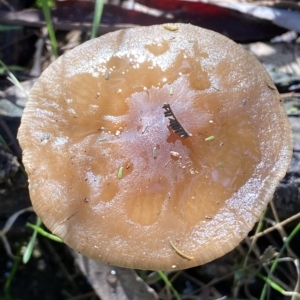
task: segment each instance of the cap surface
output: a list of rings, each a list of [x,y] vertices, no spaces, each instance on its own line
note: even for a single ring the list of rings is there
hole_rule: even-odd
[[[119,266],[143,269],[183,269],[208,262],[232,250],[249,232],[272,196],[276,186],[285,173],[290,161],[292,150],[291,129],[279,95],[270,78],[259,62],[241,47],[220,34],[187,24],[168,24],[117,31],[87,42],[66,53],[45,70],[33,88],[23,116],[18,136],[23,152],[23,162],[28,173],[30,194],[35,211],[49,229],[71,247],[88,257]],[[192,136],[180,137],[170,126],[169,118],[165,116],[164,104],[169,104],[173,114],[186,132]]]

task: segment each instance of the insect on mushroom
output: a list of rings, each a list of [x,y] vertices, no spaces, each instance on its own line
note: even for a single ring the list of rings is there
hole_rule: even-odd
[[[183,127],[174,114],[169,104],[164,104],[162,108],[166,109],[165,110],[164,114],[166,118],[167,116],[171,124],[169,124],[173,131],[181,137],[184,138],[184,139],[192,136],[192,134],[188,133]]]

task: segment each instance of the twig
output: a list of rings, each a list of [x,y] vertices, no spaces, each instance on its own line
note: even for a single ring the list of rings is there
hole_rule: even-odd
[[[255,239],[265,235],[274,230],[278,229],[278,227],[283,226],[294,220],[298,218],[300,218],[300,213],[298,213],[293,216],[267,229],[261,232],[257,233],[250,237],[250,239]]]

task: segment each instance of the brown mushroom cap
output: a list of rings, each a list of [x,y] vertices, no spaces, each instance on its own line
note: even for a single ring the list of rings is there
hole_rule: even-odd
[[[260,63],[240,46],[220,34],[187,24],[170,24],[121,30],[87,42],[63,55],[44,72],[32,89],[22,120],[18,136],[24,155],[23,161],[29,176],[29,188],[34,209],[49,229],[71,247],[88,257],[119,266],[143,269],[182,269],[206,263],[230,251],[248,234],[271,198],[276,186],[285,174],[292,155],[292,141],[290,125],[278,93],[272,81]],[[169,104],[178,121],[191,136],[183,139],[171,129],[163,104]]]

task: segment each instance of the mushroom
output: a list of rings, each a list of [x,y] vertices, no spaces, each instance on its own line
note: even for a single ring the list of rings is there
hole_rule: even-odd
[[[206,263],[229,252],[241,242],[252,228],[271,198],[276,186],[285,174],[292,155],[292,138],[290,125],[279,94],[270,77],[258,61],[240,46],[220,34],[188,24],[166,24],[147,27],[139,27],[113,32],[87,42],[66,53],[49,66],[34,85],[24,112],[18,138],[23,151],[23,162],[29,177],[29,190],[34,209],[47,227],[68,245],[84,255],[107,263],[130,268],[171,270],[187,268]]]

